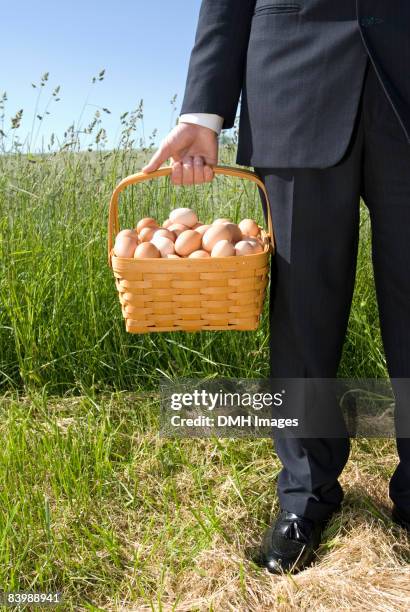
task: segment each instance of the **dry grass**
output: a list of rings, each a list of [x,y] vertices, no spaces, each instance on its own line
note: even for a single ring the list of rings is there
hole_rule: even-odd
[[[375,519],[365,510],[356,508],[348,502],[343,511],[329,527],[315,565],[296,576],[274,577],[254,566],[246,555],[259,544],[259,533],[251,531],[247,524],[238,519],[244,532],[241,542],[234,542],[229,545],[220,537],[215,537],[210,546],[196,557],[195,566],[181,575],[167,580],[161,602],[157,609],[190,612],[194,610],[250,610],[254,611],[311,610],[368,610],[384,612],[395,610],[408,610],[410,605],[410,587],[409,542],[402,531],[385,525]],[[105,606],[106,610],[140,611],[153,609],[150,605],[124,603]],[[248,546],[243,548],[244,541]]]
[[[198,557],[196,568],[182,577],[177,593],[179,601],[176,609],[180,611],[205,610],[294,610],[408,610],[410,599],[409,568],[401,557],[406,545],[404,541],[398,541],[397,537],[357,512],[346,512],[340,528],[333,537],[333,550],[326,552],[325,547],[319,554],[319,559],[315,566],[296,576],[272,577],[266,573],[256,572],[252,566],[236,548],[228,548],[219,541]],[[116,609],[149,609],[141,607],[124,607]],[[172,609],[174,597],[165,608]]]
[[[296,576],[274,577],[254,566],[243,548],[244,540],[248,545],[248,551],[253,549],[259,544],[259,533],[251,531],[246,523],[240,522],[245,535],[241,541],[229,545],[221,538],[216,537],[208,548],[200,553],[195,560],[195,566],[181,575],[168,580],[158,609],[185,612],[196,610],[250,610],[255,611],[324,610],[368,610],[384,612],[395,610],[406,611],[410,608],[410,589],[409,542],[402,531],[385,525],[371,516],[366,510],[354,508],[348,501],[343,512],[329,527],[315,565]],[[140,611],[153,609],[150,605],[122,603],[105,606],[106,610]]]

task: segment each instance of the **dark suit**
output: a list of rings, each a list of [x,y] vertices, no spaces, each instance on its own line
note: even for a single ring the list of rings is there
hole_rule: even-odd
[[[319,168],[333,165],[341,159],[348,145],[357,111],[367,59],[366,46],[400,119],[406,138],[410,140],[410,2],[406,0],[356,0],[345,0],[203,0],[201,8],[195,46],[192,53],[181,113],[202,112],[218,114],[225,118],[224,128],[233,127],[241,90],[242,96],[237,163],[258,167],[291,167]]]
[[[277,248],[272,269],[271,298],[271,372],[274,377],[336,377],[345,334],[354,284],[359,224],[359,204],[361,195],[371,212],[373,260],[382,334],[390,377],[410,379],[410,3],[406,0],[356,0],[330,0],[204,0],[191,61],[182,112],[215,113],[225,117],[225,127],[232,126],[241,89],[243,97],[241,112],[238,163],[253,165],[266,183],[270,196]],[[332,439],[276,439],[276,449],[284,467],[278,480],[278,492],[282,508],[315,519],[323,519],[339,504],[344,494],[337,480],[349,455],[349,438]],[[410,518],[410,438],[398,438],[399,464],[390,482],[390,497]],[[409,410],[410,390],[404,383],[395,407],[399,418]]]

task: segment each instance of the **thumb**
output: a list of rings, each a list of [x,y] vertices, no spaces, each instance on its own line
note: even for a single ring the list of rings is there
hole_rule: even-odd
[[[163,144],[158,150],[152,157],[148,164],[142,168],[142,172],[147,173],[153,172],[159,168],[163,162],[169,158],[171,154],[169,146],[167,144]]]

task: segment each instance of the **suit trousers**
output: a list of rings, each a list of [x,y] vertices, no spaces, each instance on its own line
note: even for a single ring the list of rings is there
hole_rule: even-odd
[[[390,378],[410,378],[410,148],[397,117],[370,62],[365,73],[359,108],[350,144],[343,158],[337,165],[322,169],[296,169],[254,168],[265,183],[269,194],[277,249],[272,265],[270,358],[271,376],[281,378],[336,378],[346,332],[354,285],[359,233],[360,201],[361,196],[370,212],[372,239],[372,257],[382,336]],[[282,508],[315,520],[325,519],[342,501],[343,491],[338,479],[349,457],[350,441],[347,435],[342,438],[276,438],[275,447],[283,466],[278,479],[278,496]],[[399,508],[410,515],[410,438],[398,437],[397,442],[399,463],[390,481],[389,496]],[[404,392],[400,410],[409,410],[410,393]],[[328,409],[340,410],[336,403]]]

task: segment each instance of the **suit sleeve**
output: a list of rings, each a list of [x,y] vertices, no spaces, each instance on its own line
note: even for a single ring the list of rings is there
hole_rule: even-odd
[[[231,128],[234,124],[240,94],[242,88],[245,62],[253,13],[256,0],[202,0],[194,47],[191,54],[185,91],[180,114],[201,113],[215,114],[224,118],[223,129]]]

